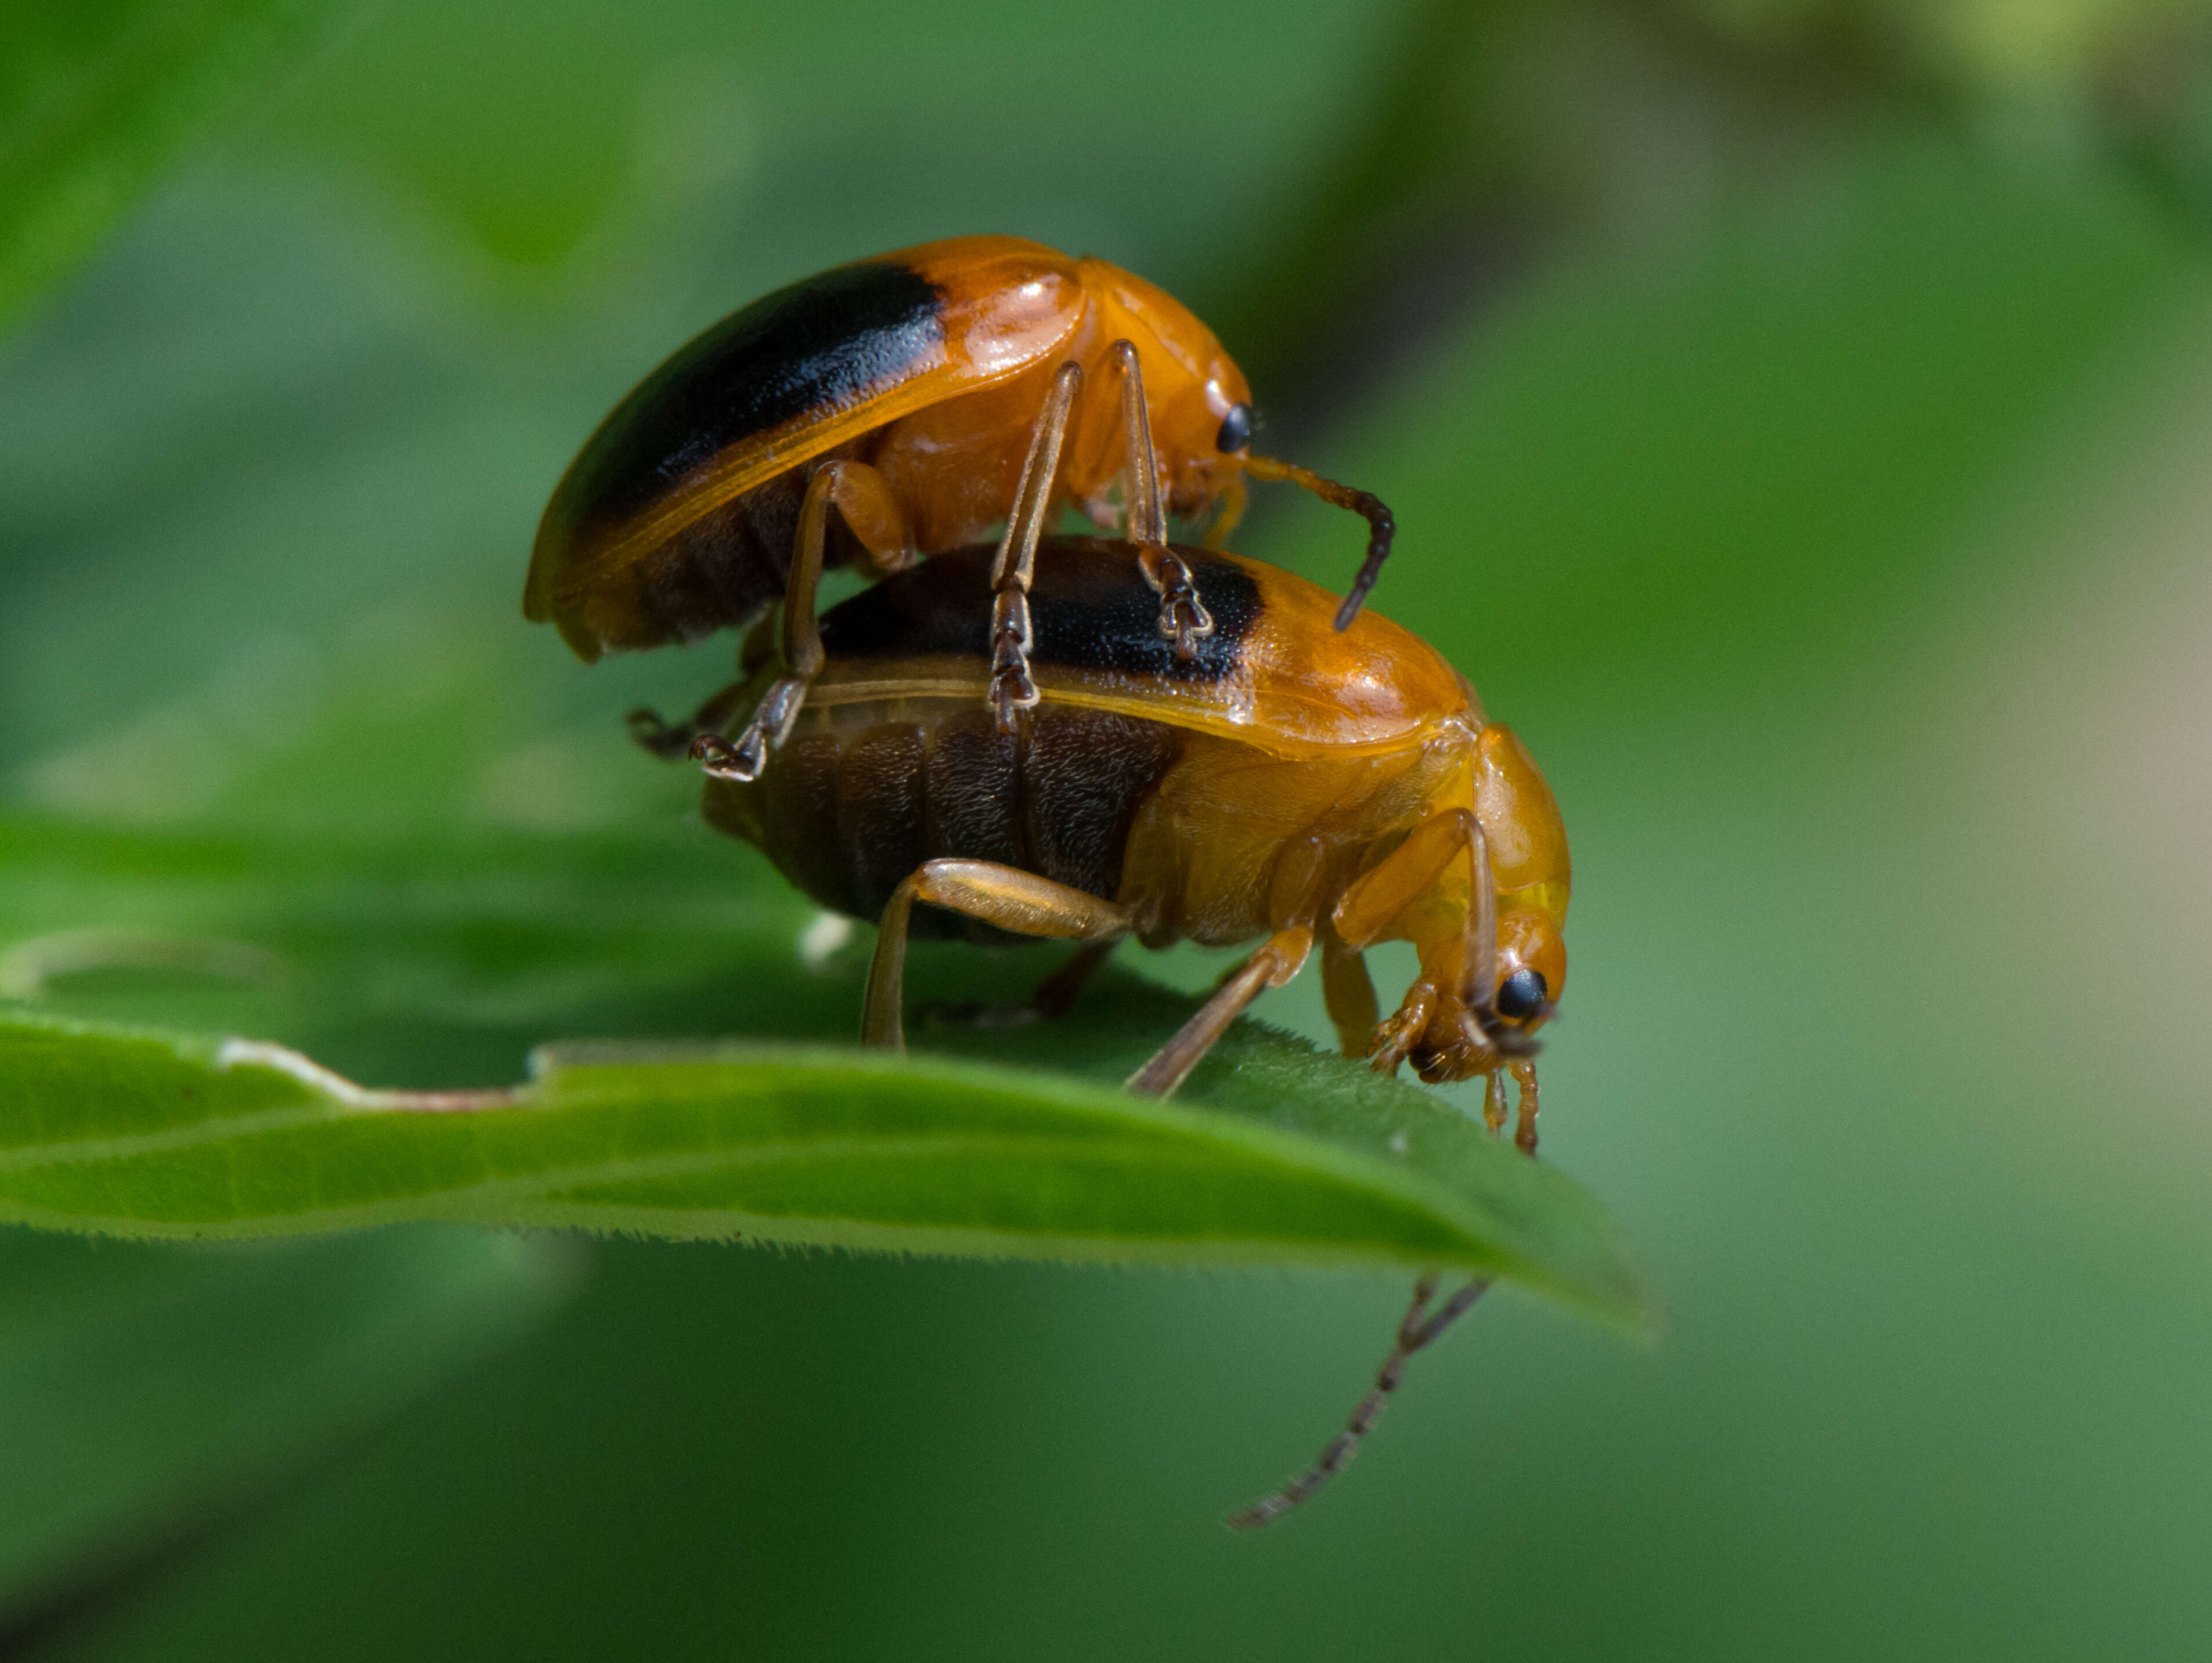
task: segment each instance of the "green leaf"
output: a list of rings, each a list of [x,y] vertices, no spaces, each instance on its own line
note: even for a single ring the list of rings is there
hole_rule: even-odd
[[[0,1466],[8,1475],[9,1506],[0,1514],[0,1613],[12,1617],[41,1599],[61,1599],[121,1561],[157,1551],[207,1513],[248,1502],[301,1459],[354,1433],[517,1333],[570,1282],[556,1244],[447,1229],[415,1229],[252,1250],[94,1244],[21,1231],[0,1232]]]
[[[8,11],[5,52],[0,52],[0,323],[83,258],[148,191],[163,167],[321,36],[331,9],[319,0],[18,0]]]
[[[1497,1272],[1616,1315],[1633,1308],[1635,1281],[1602,1212],[1564,1176],[1519,1157],[1438,1098],[1251,1023],[1239,1024],[1169,1106],[1136,1102],[1115,1087],[1188,1015],[1192,1002],[1109,968],[1067,1022],[999,1029],[916,1012],[918,1053],[904,1062],[854,1048],[866,944],[827,953],[801,946],[816,913],[752,853],[693,826],[622,838],[486,834],[398,841],[106,828],[25,818],[0,822],[0,992],[22,1001],[0,1026],[0,1218],[131,1235],[262,1235],[428,1217],[1030,1258],[1456,1266]],[[570,1047],[507,1105],[447,1115],[369,1108],[234,1047],[144,1031],[143,1023],[269,1035],[377,1083],[503,1088],[549,1036],[612,1035],[652,1042],[660,1060]],[[918,946],[910,985],[953,1002],[1016,998],[1055,955]]]
[[[361,1094],[275,1047],[191,1041],[14,1013],[0,1019],[0,1217],[40,1226],[140,1235],[251,1236],[430,1218],[987,1257],[1446,1267],[1502,1276],[1617,1317],[1635,1313],[1636,1285],[1601,1210],[1565,1177],[1501,1147],[1455,1112],[1407,1088],[1397,1114],[1345,1138],[1342,1120],[1299,1105],[1318,1082],[1285,1100],[1283,1057],[1259,1089],[1275,1114],[1146,1102],[1087,1083],[950,1061],[753,1046],[647,1058],[618,1051],[549,1056],[529,1085],[450,1103],[404,1094]],[[1309,1054],[1303,1073],[1328,1072]]]

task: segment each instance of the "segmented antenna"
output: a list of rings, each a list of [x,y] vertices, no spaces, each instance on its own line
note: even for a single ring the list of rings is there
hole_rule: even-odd
[[[1227,1515],[1224,1521],[1231,1530],[1248,1531],[1263,1527],[1308,1499],[1352,1459],[1389,1395],[1397,1388],[1410,1356],[1433,1342],[1490,1289],[1492,1278],[1468,1282],[1431,1316],[1427,1310],[1436,1296],[1440,1278],[1428,1273],[1417,1281],[1411,1303],[1398,1328],[1395,1344],[1378,1372],[1374,1386],[1353,1410],[1344,1429],[1329,1442],[1316,1462],[1274,1493]]]

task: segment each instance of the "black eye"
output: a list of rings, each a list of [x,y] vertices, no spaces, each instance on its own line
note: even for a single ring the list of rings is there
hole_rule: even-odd
[[[1546,1004],[1548,995],[1547,986],[1541,974],[1531,968],[1523,968],[1512,973],[1498,986],[1494,1005],[1499,1015],[1512,1020],[1522,1020],[1537,1014]]]
[[[1224,453],[1241,452],[1249,446],[1252,435],[1252,410],[1249,404],[1241,403],[1232,406],[1222,422],[1217,438],[1217,449]]]

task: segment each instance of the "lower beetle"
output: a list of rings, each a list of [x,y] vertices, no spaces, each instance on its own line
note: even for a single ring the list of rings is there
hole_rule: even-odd
[[[1063,1007],[1118,939],[1261,944],[1127,1083],[1139,1094],[1170,1094],[1261,990],[1286,982],[1319,947],[1326,1005],[1346,1052],[1389,1073],[1407,1060],[1431,1083],[1486,1077],[1485,1119],[1503,1129],[1506,1071],[1521,1085],[1516,1144],[1535,1151],[1534,1038],[1563,992],[1571,863],[1549,786],[1513,732],[1486,719],[1471,685],[1416,636],[1370,610],[1340,632],[1328,593],[1289,573],[1220,552],[1168,544],[1141,476],[1134,505],[1142,541],[1041,537],[1050,473],[1035,456],[1003,542],[939,555],[814,616],[812,577],[802,572],[786,607],[780,655],[757,637],[743,679],[710,705],[725,721],[750,707],[757,713],[736,744],[709,731],[691,747],[709,774],[703,811],[711,823],[760,847],[786,877],[829,910],[880,922],[862,1021],[867,1044],[901,1048],[903,963],[910,935],[1063,938],[1089,943],[1040,990],[1040,1007]],[[1431,1342],[1489,1286],[1477,1279],[1432,1311],[1437,1279],[1424,1277],[1376,1385],[1314,1468],[1228,1520],[1236,1528],[1261,1526],[1305,1498],[1350,1459],[1413,1352]],[[1421,968],[1394,1015],[1382,1021],[1363,950],[1387,938],[1412,942]],[[1210,626],[1181,640],[1158,618],[1158,596],[1182,588]],[[1022,646],[1029,697],[1016,705],[1000,700],[1010,640]]]
[[[979,706],[994,674],[990,548],[954,550],[860,592],[821,617],[793,607],[781,664],[762,656],[719,702],[726,712],[775,703],[804,667],[811,689],[766,757],[746,756],[711,732],[693,743],[710,775],[703,811],[711,823],[760,847],[791,882],[830,911],[881,922],[863,1021],[866,1042],[900,1049],[904,945],[910,934],[1229,944],[1263,937],[1260,947],[1128,1084],[1150,1096],[1170,1093],[1261,990],[1288,981],[1320,948],[1326,1004],[1346,1052],[1389,1072],[1407,1060],[1431,1083],[1488,1076],[1492,1114],[1503,1113],[1497,1074],[1508,1065],[1524,1085],[1521,1141],[1534,1147],[1532,1034],[1550,1015],[1563,987],[1570,866],[1564,830],[1550,790],[1516,735],[1484,717],[1470,684],[1414,635],[1370,610],[1339,634],[1328,593],[1289,573],[1218,551],[1054,537],[1021,598],[1036,698],[1006,723]],[[1164,555],[1210,613],[1213,628],[1186,653],[1160,631],[1141,562]],[[1412,942],[1421,969],[1395,1014],[1382,1022],[1363,950],[1386,938]]]

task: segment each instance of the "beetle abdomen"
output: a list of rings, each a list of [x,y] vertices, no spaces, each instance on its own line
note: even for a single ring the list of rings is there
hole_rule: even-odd
[[[703,805],[708,822],[761,847],[788,879],[825,908],[871,920],[879,916],[896,886],[927,860],[945,857],[988,860],[1039,874],[1106,899],[1116,896],[1133,820],[1182,750],[1185,736],[1172,726],[1125,715],[1079,709],[1038,708],[1012,737],[1000,733],[988,713],[963,700],[932,701],[943,713],[918,718],[881,707],[851,705],[807,715],[755,785],[710,780]],[[1011,938],[977,922],[925,908],[915,914],[915,932],[995,942]]]
[[[744,628],[781,598],[787,586],[795,533],[812,466],[801,466],[742,495],[680,527],[635,562],[621,587],[604,592],[586,626],[562,629],[587,659],[611,646],[618,650],[671,641],[695,641],[723,627]],[[841,519],[832,516],[825,528],[825,566],[850,563],[860,547]]]

